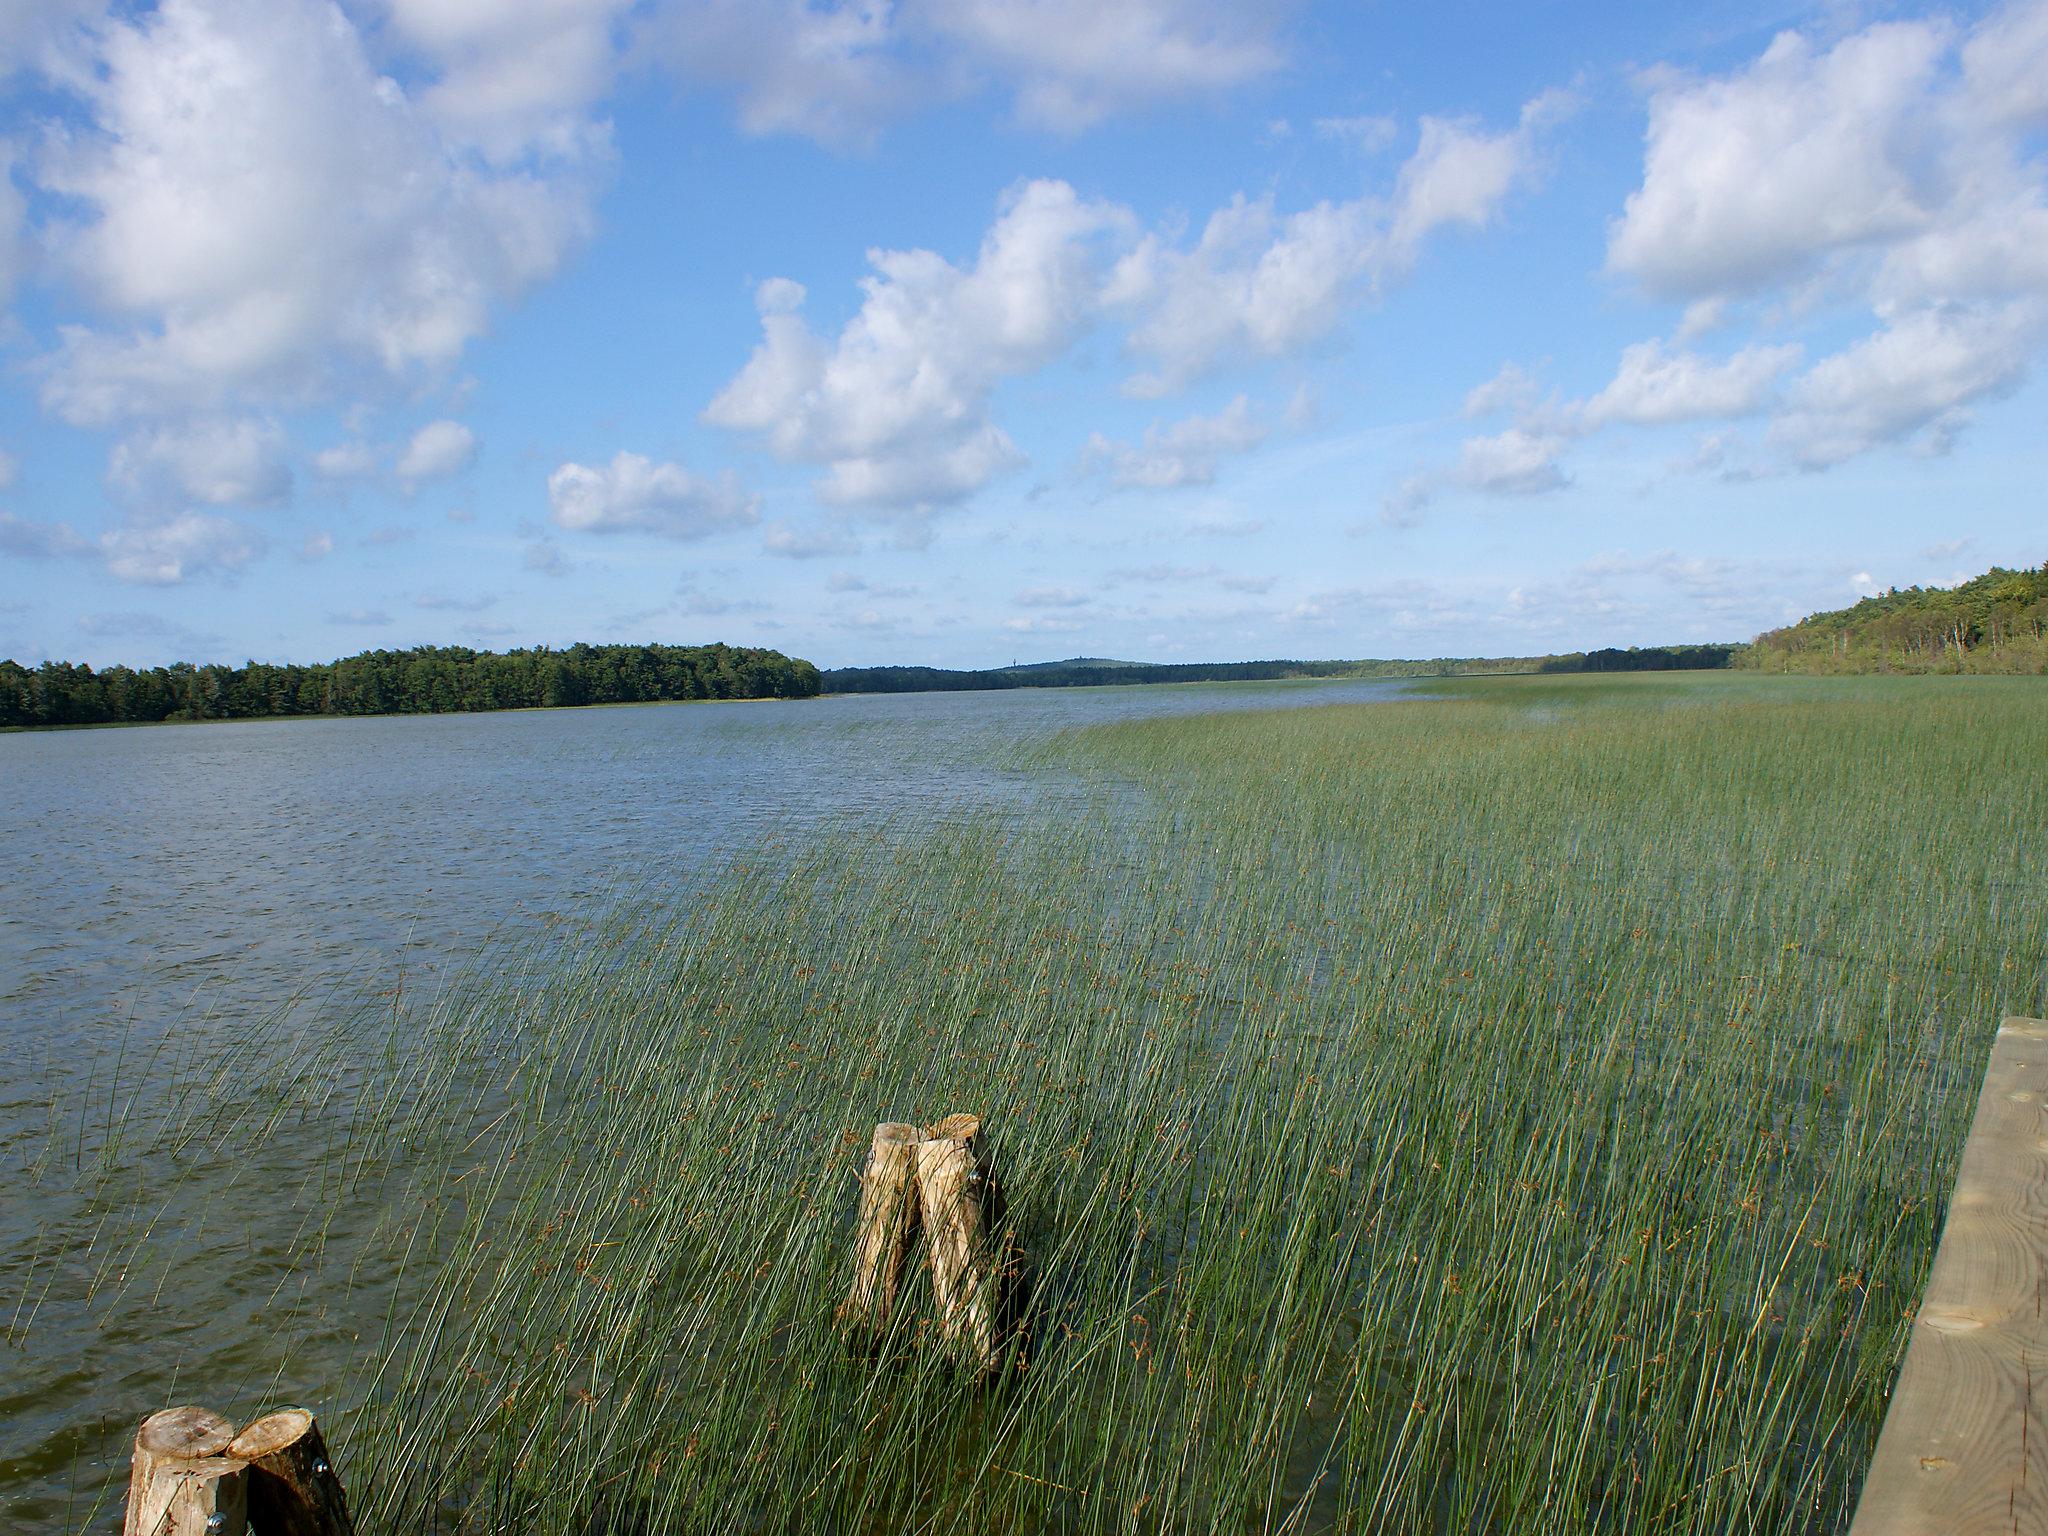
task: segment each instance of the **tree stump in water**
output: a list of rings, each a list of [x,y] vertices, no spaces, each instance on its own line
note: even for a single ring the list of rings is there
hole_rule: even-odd
[[[255,1420],[230,1441],[225,1454],[248,1463],[248,1516],[257,1536],[355,1536],[339,1478],[333,1472],[328,1452],[313,1415],[304,1409],[287,1408]]]
[[[985,1370],[994,1363],[996,1351],[996,1312],[999,1265],[986,1229],[984,1198],[989,1183],[979,1158],[979,1117],[955,1114],[933,1126],[917,1147],[919,1194],[943,1338]]]
[[[885,1333],[909,1254],[921,1228],[939,1314],[941,1338],[985,1369],[994,1364],[998,1347],[1002,1280],[1007,1271],[1007,1243],[992,1242],[993,1186],[981,1161],[980,1119],[970,1115],[952,1115],[926,1130],[894,1122],[876,1126],[862,1182],[855,1242],[853,1286],[837,1314],[842,1322],[866,1330],[871,1339]]]
[[[838,1312],[841,1319],[878,1336],[885,1331],[915,1234],[919,1212],[917,1189],[917,1126],[897,1123],[877,1124],[862,1181],[857,1224],[854,1280],[849,1296]]]
[[[123,1536],[245,1536],[247,1484],[243,1462],[223,1454],[235,1434],[231,1423],[204,1408],[185,1406],[163,1410],[144,1420],[135,1440]]]

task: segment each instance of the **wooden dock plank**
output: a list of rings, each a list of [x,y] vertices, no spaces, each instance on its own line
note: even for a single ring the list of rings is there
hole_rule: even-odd
[[[1942,1236],[1854,1520],[1850,1536],[2048,1536],[2048,1254],[2048,1022],[2011,1017],[1998,1030]]]

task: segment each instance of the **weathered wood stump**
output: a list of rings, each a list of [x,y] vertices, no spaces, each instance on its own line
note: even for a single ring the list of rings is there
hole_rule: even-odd
[[[204,1408],[185,1406],[162,1410],[144,1420],[135,1439],[123,1536],[243,1536],[247,1529],[247,1483],[243,1462],[222,1454],[235,1436],[231,1423]]]
[[[856,1235],[855,1271],[851,1292],[839,1312],[841,1320],[877,1335],[885,1332],[916,1232],[919,1210],[917,1190],[917,1147],[921,1134],[916,1126],[897,1123],[877,1124],[862,1181]]]
[[[247,1515],[258,1536],[354,1536],[354,1528],[339,1479],[333,1472],[326,1445],[313,1415],[304,1409],[288,1408],[263,1416],[244,1428],[227,1446],[226,1455],[248,1463]]]
[[[921,1231],[930,1268],[942,1339],[984,1369],[994,1365],[1000,1341],[1001,1291],[1008,1268],[1008,1240],[993,1238],[993,1185],[983,1164],[979,1117],[954,1114],[925,1130],[896,1122],[876,1126],[862,1182],[855,1240],[853,1285],[837,1316],[875,1338],[886,1331],[909,1253]]]
[[[983,1200],[988,1186],[978,1146],[980,1122],[974,1115],[954,1115],[933,1126],[916,1148],[921,1208],[943,1338],[984,1370],[994,1363],[996,1352],[996,1291],[1000,1267],[986,1228]]]

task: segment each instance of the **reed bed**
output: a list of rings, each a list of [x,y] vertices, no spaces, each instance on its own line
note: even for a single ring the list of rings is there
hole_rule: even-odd
[[[1935,1239],[1984,1057],[1999,1017],[2048,1003],[2048,695],[2024,680],[1573,681],[1460,684],[1435,701],[1152,720],[1092,728],[1029,748],[1034,769],[1098,784],[1094,807],[1012,826],[858,829],[744,862],[683,908],[652,898],[522,959],[314,1040],[274,1037],[187,1067],[182,1092],[35,1170],[90,1188],[96,1303],[109,1319],[136,1316],[226,1183],[263,1185],[282,1141],[326,1138],[318,1175],[276,1197],[295,1216],[235,1269],[278,1318],[279,1359],[235,1384],[252,1407],[286,1380],[319,1400],[367,1530],[536,1533],[1165,1531],[1826,1532],[1845,1528]],[[990,1381],[945,1356],[915,1282],[883,1347],[856,1353],[837,1333],[857,1172],[872,1124],[980,1112],[1029,1258],[1026,1317]],[[354,1334],[353,1370],[309,1384],[290,1353],[339,1329]],[[204,1167],[166,1201],[152,1168]]]

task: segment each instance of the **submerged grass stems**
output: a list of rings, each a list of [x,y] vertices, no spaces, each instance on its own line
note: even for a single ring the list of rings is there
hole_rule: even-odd
[[[448,989],[354,1036],[246,1059],[183,1109],[172,1138],[250,1176],[279,1137],[329,1138],[300,1203],[319,1214],[271,1256],[277,1286],[309,1252],[346,1286],[357,1368],[320,1392],[367,1529],[536,1532],[1201,1530],[1832,1531],[1845,1526],[1935,1238],[1986,1048],[2001,1013],[2044,1010],[2047,698],[2024,681],[1608,685],[1577,681],[1461,687],[1452,701],[1156,720],[1093,728],[1044,746],[1045,767],[1101,775],[1099,811],[1010,829],[846,836],[735,872],[683,912],[653,902],[570,944],[553,966]],[[981,1112],[1031,1261],[1029,1321],[992,1384],[977,1384],[935,1347],[918,1281],[878,1358],[850,1355],[835,1331],[858,1164],[874,1121]],[[148,1268],[141,1249],[113,1239],[110,1266]]]

